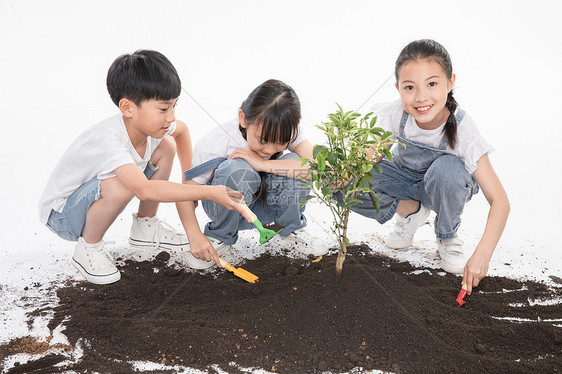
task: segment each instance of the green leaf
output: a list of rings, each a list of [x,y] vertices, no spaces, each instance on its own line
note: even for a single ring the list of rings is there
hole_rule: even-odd
[[[322,153],[319,153],[316,157],[318,165],[318,171],[319,173],[323,173],[326,165],[326,162],[324,157]]]
[[[324,196],[331,198],[333,194],[333,189],[329,186],[325,186],[327,187],[323,187],[321,191]]]
[[[358,204],[362,203],[362,201],[357,199],[354,199],[346,201],[345,206],[346,208],[354,206]]]
[[[381,142],[384,142],[391,138],[393,135],[393,133],[389,131],[385,131],[381,138]]]
[[[299,158],[297,159],[301,161],[301,166],[303,166],[308,163],[310,163],[310,160],[306,158]]]
[[[306,204],[309,201],[314,198],[314,195],[307,195],[303,197],[299,200],[298,207],[298,209],[302,209]]]
[[[377,213],[380,211],[380,202],[377,195],[373,192],[372,191],[369,193],[369,197],[370,196],[373,208],[375,209]]]
[[[367,183],[361,186],[362,187],[357,187],[355,190],[356,192],[361,193],[367,194],[371,192],[371,188],[372,184],[371,183],[367,184]]]
[[[383,149],[383,152],[388,160],[391,162],[392,162],[392,154],[389,150],[385,149]]]
[[[370,122],[369,128],[371,128],[372,129],[376,123],[378,118],[378,116],[376,116],[372,118]]]
[[[323,145],[314,145],[313,148],[313,158],[315,158],[316,159],[318,154],[323,151],[328,151],[327,147]]]
[[[358,185],[361,186],[366,184],[370,181],[371,177],[369,174],[366,174],[359,180]]]

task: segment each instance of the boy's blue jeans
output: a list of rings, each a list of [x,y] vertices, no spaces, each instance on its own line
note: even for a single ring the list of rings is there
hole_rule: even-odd
[[[77,241],[82,234],[85,225],[87,213],[92,204],[101,198],[101,181],[96,177],[84,184],[69,196],[62,212],[51,211],[47,224],[47,227],[63,239],[71,241]],[[149,161],[144,171],[145,176],[150,179],[158,168],[154,166]]]
[[[381,206],[378,214],[373,207],[369,195],[363,195],[359,198],[362,202],[352,207],[352,211],[371,218],[375,219],[382,224],[391,219],[395,213],[397,205],[401,199],[408,199],[420,201],[425,207],[437,213],[434,224],[435,233],[438,238],[445,239],[454,237],[460,225],[464,206],[479,189],[478,185],[472,174],[468,173],[460,159],[455,156],[446,154],[436,158],[425,172],[415,172],[397,163],[384,160],[379,163],[383,173],[374,172],[374,176],[371,181],[375,186],[373,190],[378,196]],[[341,195],[336,197],[341,203]]]
[[[298,203],[301,198],[308,195],[310,190],[303,181],[289,177],[271,173],[267,173],[267,197],[265,202],[256,201],[255,194],[260,189],[261,179],[259,173],[244,159],[239,158],[223,161],[215,170],[214,175],[209,184],[214,185],[223,185],[238,191],[243,194],[246,203],[264,225],[275,223],[285,227],[279,234],[285,237],[297,229],[306,226],[306,219],[303,214],[304,208],[298,209]],[[252,223],[247,222],[239,212],[234,210],[228,210],[219,204],[203,199],[202,205],[211,222],[206,223],[204,234],[230,245],[234,244],[238,238],[238,231],[253,228]],[[301,157],[295,153],[284,154],[280,159],[295,159]]]

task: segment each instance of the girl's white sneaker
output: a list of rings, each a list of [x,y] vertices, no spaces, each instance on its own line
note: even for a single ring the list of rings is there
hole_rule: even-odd
[[[447,272],[455,274],[464,274],[464,268],[468,260],[468,257],[463,248],[464,242],[456,237],[448,239],[437,239],[438,252],[441,258],[440,263],[441,268]]]
[[[133,223],[131,229],[129,240],[130,244],[137,247],[149,247],[154,249],[179,250],[189,250],[189,243],[186,235],[175,230],[172,226],[156,217],[145,217],[139,218],[136,213],[133,216]]]
[[[417,230],[426,220],[431,211],[420,204],[420,208],[417,212],[412,214],[407,217],[403,217],[396,213],[396,221],[393,232],[389,233],[385,241],[386,246],[393,249],[402,249],[410,246],[413,242],[414,235]]]
[[[96,284],[109,284],[120,280],[121,276],[119,271],[115,266],[111,257],[104,249],[104,242],[102,241],[94,244],[86,243],[84,239],[80,237],[76,246],[74,254],[72,258],[72,263],[86,279],[89,282]]]
[[[306,229],[302,228],[297,230],[284,237],[277,235],[271,239],[284,246],[288,246],[305,255],[311,255],[318,256],[326,254],[329,250],[329,245],[322,239],[313,235]]]

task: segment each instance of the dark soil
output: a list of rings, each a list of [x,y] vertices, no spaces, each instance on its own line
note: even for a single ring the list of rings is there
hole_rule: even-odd
[[[266,256],[244,263],[243,268],[259,276],[259,283],[250,284],[225,271],[210,274],[170,271],[164,255],[151,262],[128,262],[122,269],[122,280],[112,285],[75,284],[59,290],[60,304],[49,327],[53,329],[66,318],[64,332],[73,346],[82,338],[83,358],[71,368],[77,372],[134,373],[130,361],[147,361],[205,369],[214,374],[213,364],[230,373],[242,373],[231,362],[244,367],[257,367],[280,373],[346,372],[356,367],[404,373],[562,373],[562,328],[556,326],[562,317],[562,304],[546,306],[528,306],[528,300],[561,297],[562,288],[551,289],[542,284],[492,277],[485,278],[463,307],[458,309],[455,299],[460,289],[460,278],[452,275],[439,276],[433,268],[415,275],[411,265],[386,258],[364,254],[369,248],[354,246],[345,264],[342,278],[335,275],[335,256],[325,257],[319,262]],[[59,356],[48,356],[29,364],[41,368],[41,373],[68,371],[70,367],[46,367],[44,360],[61,361]],[[513,317],[529,319],[534,322],[513,322],[492,317]],[[27,372],[23,364],[8,372]],[[511,303],[525,303],[526,307],[513,307]]]

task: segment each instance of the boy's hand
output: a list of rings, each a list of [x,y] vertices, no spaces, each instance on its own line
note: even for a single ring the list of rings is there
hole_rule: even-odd
[[[466,283],[467,287],[467,292],[470,296],[473,287],[477,287],[481,279],[487,275],[489,264],[489,259],[484,256],[479,254],[476,251],[470,258],[465,266],[464,271],[463,279],[461,285]]]
[[[249,148],[239,148],[232,152],[228,157],[228,159],[241,158],[247,161],[255,170],[259,171],[263,171],[264,165],[265,160],[258,154]]]
[[[249,212],[244,203],[244,199],[243,195],[239,192],[225,186],[219,185],[214,186],[210,186],[213,188],[213,197],[209,199],[223,206],[229,210],[236,210],[249,222],[251,222],[251,216]]]
[[[208,261],[214,260],[218,264],[220,263],[220,259],[218,254],[213,246],[209,240],[203,233],[195,235],[190,238],[190,250],[192,255],[196,258],[201,260]]]

